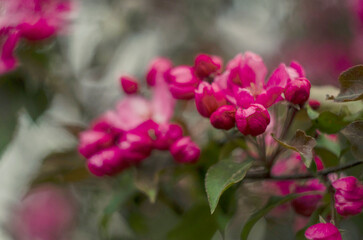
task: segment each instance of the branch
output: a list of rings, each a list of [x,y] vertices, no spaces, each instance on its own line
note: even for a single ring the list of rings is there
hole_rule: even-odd
[[[357,166],[363,164],[363,161],[355,161],[357,162],[347,163],[347,164],[335,167],[328,168],[320,171],[315,174],[309,173],[299,174],[280,176],[272,176],[267,173],[269,172],[251,173],[247,173],[245,179],[262,180],[293,180],[306,179],[315,178],[319,176],[326,176],[331,173],[338,172]]]

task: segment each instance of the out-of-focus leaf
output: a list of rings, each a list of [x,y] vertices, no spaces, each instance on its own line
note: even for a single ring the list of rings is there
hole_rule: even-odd
[[[296,198],[306,195],[310,195],[315,193],[313,192],[303,192],[305,193],[291,194],[284,196],[272,196],[264,207],[251,215],[245,224],[242,230],[241,236],[241,240],[247,240],[249,234],[253,227],[258,221],[260,219],[268,213],[274,208],[278,206],[293,200]]]
[[[273,137],[280,145],[284,147],[292,150],[298,152],[301,156],[307,168],[309,168],[311,164],[313,156],[312,152],[314,147],[315,147],[316,143],[315,139],[311,137],[306,135],[302,130],[297,130],[295,135],[292,140],[288,143],[285,142],[278,139],[273,136]]]
[[[355,157],[359,159],[363,159],[363,121],[355,121],[349,125],[341,131],[344,136],[349,140],[352,145],[352,151]]]
[[[248,147],[243,139],[234,139],[230,141],[229,141],[225,144],[223,146],[220,152],[219,158],[221,159],[225,159],[229,157],[232,151],[238,148],[245,149]]]
[[[212,214],[217,206],[219,199],[223,192],[227,189],[232,185],[242,180],[245,176],[247,172],[252,165],[253,161],[252,159],[246,159],[243,163],[238,163],[231,161],[221,161],[214,165],[209,168],[205,180],[205,185],[209,203],[211,212]]]
[[[339,81],[341,85],[339,94],[335,98],[334,96],[330,96],[327,98],[337,102],[341,102],[354,101],[358,100],[363,99],[363,65],[357,65],[343,72],[339,77]]]
[[[339,141],[334,140],[330,138],[329,137],[328,135],[324,134],[320,134],[318,138],[317,139],[317,143],[316,147],[323,148],[325,148],[336,155],[337,156],[339,156],[341,152],[341,147],[339,143]]]
[[[336,155],[332,152],[325,148],[315,147],[314,152],[320,157],[324,164],[324,167],[331,167],[339,165],[339,159],[337,155]]]
[[[198,204],[194,205],[191,209],[184,214],[183,217],[179,223],[173,230],[169,232],[168,237],[169,240],[184,240],[188,239],[209,240],[213,237],[218,227],[217,221],[215,220],[214,215],[210,214],[208,205],[204,204]]]
[[[319,117],[319,113],[311,108],[310,106],[307,106],[307,111],[308,117],[312,120],[314,120],[318,118]]]
[[[315,121],[315,123],[318,129],[324,133],[333,134],[338,132],[346,126],[349,122],[344,121],[344,115],[338,115],[328,111],[322,112]]]

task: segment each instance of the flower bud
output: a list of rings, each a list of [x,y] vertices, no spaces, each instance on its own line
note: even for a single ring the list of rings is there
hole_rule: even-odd
[[[294,208],[295,212],[299,214],[307,217],[311,215],[316,209],[319,203],[323,196],[320,194],[317,194],[313,195],[307,195],[297,198],[292,201],[292,207]],[[324,191],[327,189],[326,188],[323,184],[319,183],[319,179],[315,179],[309,181],[302,185],[297,185],[295,189],[295,193],[300,193],[312,191]]]
[[[154,147],[157,149],[161,150],[165,150],[169,149],[172,144],[183,136],[183,129],[177,124],[160,124],[159,127],[156,131],[155,135],[156,139],[154,142]]]
[[[342,240],[342,238],[338,228],[331,223],[319,223],[309,227],[305,232],[305,237],[310,240]]]
[[[184,163],[193,163],[197,161],[200,155],[200,148],[195,143],[191,141],[190,137],[185,137],[181,138],[172,144],[170,148],[170,151],[172,155],[177,162]]]
[[[18,28],[21,32],[21,36],[27,39],[32,41],[36,41],[43,40],[52,36],[56,33],[57,30],[55,26],[50,25],[48,20],[44,18],[40,18],[39,20],[34,23],[25,22],[19,25]]]
[[[121,76],[120,81],[123,91],[127,94],[133,94],[137,92],[138,90],[138,83],[137,79],[134,78],[130,76]]]
[[[220,129],[228,130],[234,127],[235,125],[235,118],[236,110],[235,106],[231,105],[225,105],[220,107],[211,115],[210,120],[211,123],[215,128]]]
[[[122,157],[126,159],[131,164],[136,164],[140,162],[146,158],[150,156],[152,149],[152,140],[148,134],[149,133],[139,132],[135,132],[132,131],[125,133],[120,139],[117,145],[122,151]]]
[[[200,114],[205,117],[210,117],[212,113],[218,109],[219,107],[227,104],[227,99],[226,101],[225,95],[218,87],[217,85],[212,83],[212,85],[206,82],[201,82],[195,92],[195,101],[197,109]]]
[[[350,177],[345,177],[337,180],[332,183],[332,186],[336,189],[335,196],[335,207],[338,213],[343,216],[355,215],[360,213],[363,208],[363,186],[354,176],[348,176]]]
[[[312,99],[310,101],[309,99],[309,103],[308,101],[310,107],[315,110],[319,109],[320,105],[320,102],[318,100]]]
[[[214,73],[218,72],[222,67],[222,61],[221,57],[204,54],[199,54],[195,59],[194,68],[196,76],[200,78],[201,79],[205,78]]]
[[[16,32],[15,32],[8,33],[8,36],[2,36],[0,39],[1,48],[0,53],[0,74],[3,74],[7,72],[12,70],[18,65],[16,57],[14,55],[14,51],[18,42],[19,42],[20,38],[20,34]]]
[[[172,63],[169,59],[160,57],[161,58],[155,58],[150,64],[146,75],[146,79],[149,86],[154,86],[157,81],[157,79],[163,79],[165,82],[167,76],[167,72],[171,69],[173,64]]]
[[[90,157],[97,152],[112,145],[114,138],[112,135],[104,132],[98,131],[89,130],[81,133],[79,137],[80,141],[78,149],[80,153],[81,154],[85,157],[88,158]]]
[[[93,155],[88,161],[88,168],[91,173],[95,175],[100,177],[106,175],[110,175],[110,176],[114,175],[118,173],[125,168],[129,166],[128,162],[125,161],[122,156],[120,149],[116,147],[113,147],[106,149],[99,152],[98,153]]]
[[[195,76],[193,68],[188,66],[179,66],[174,68],[169,71],[169,85],[170,91],[174,98],[179,99],[192,99],[194,96],[194,91],[197,86],[199,82],[198,78]]]
[[[245,135],[249,135],[256,136],[261,134],[264,133],[267,127],[270,122],[270,116],[267,110],[262,105],[258,104],[252,104],[251,106],[245,109],[239,107],[236,113],[236,124],[239,131]]]
[[[296,78],[298,79],[291,80],[287,85],[285,91],[285,96],[286,100],[294,104],[303,105],[308,99],[309,98],[311,85],[308,79],[304,78]]]

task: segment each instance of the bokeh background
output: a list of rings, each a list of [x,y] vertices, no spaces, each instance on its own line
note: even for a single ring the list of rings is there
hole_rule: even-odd
[[[17,69],[0,77],[0,222],[3,226],[0,239],[26,239],[14,233],[23,228],[18,212],[28,218],[29,211],[37,218],[42,219],[42,212],[48,212],[49,216],[60,215],[65,223],[63,239],[195,239],[191,237],[185,238],[177,232],[195,221],[205,223],[198,239],[221,239],[219,234],[212,230],[217,223],[202,218],[209,211],[204,202],[199,206],[192,205],[196,200],[205,198],[203,186],[192,186],[188,192],[182,191],[172,192],[180,206],[174,206],[166,198],[151,205],[148,199],[137,194],[128,173],[112,179],[100,179],[90,176],[84,165],[84,161],[77,152],[77,135],[92,119],[113,106],[116,101],[123,97],[117,80],[121,74],[131,74],[143,81],[148,62],[155,56],[169,57],[176,64],[192,64],[196,54],[203,52],[220,56],[227,61],[239,52],[254,51],[263,57],[268,69],[272,69],[282,62],[298,61],[304,66],[308,79],[315,85],[331,85],[337,87],[339,73],[349,67],[363,62],[363,1],[357,0],[195,0],[172,1],[168,0],[80,0],[75,2],[68,24],[62,33],[56,37],[37,43],[21,42],[16,51],[21,64]],[[261,221],[257,226],[252,239],[293,239],[293,228],[286,217],[281,220]],[[225,239],[237,239],[242,220],[254,209],[243,203],[238,215],[229,221]],[[21,210],[24,206],[23,197],[43,192],[35,202],[39,204],[31,211]],[[204,120],[195,114],[183,116],[190,119],[189,132],[199,132]],[[348,239],[361,239],[362,234],[354,219],[345,225],[349,232]],[[258,198],[255,193],[248,194],[241,189],[237,200],[252,204]],[[184,186],[192,185],[194,176],[186,177],[179,173],[177,180],[163,179]],[[196,211],[200,219],[191,218],[182,220],[177,213],[187,209]],[[206,146],[204,157],[213,156],[213,146]],[[173,185],[163,184],[164,192],[171,193]],[[325,99],[321,92],[314,97]],[[28,219],[29,223],[36,224],[34,218]],[[199,140],[205,143],[206,139]]]

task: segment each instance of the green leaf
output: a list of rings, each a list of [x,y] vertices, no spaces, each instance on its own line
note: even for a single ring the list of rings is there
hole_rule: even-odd
[[[284,196],[272,196],[264,207],[251,215],[245,224],[242,230],[241,236],[241,240],[247,240],[249,234],[253,227],[261,218],[267,214],[273,209],[278,206],[286,203],[299,197],[306,195],[311,195],[317,192],[303,192],[305,193],[291,194]]]
[[[353,155],[358,159],[363,159],[363,121],[357,121],[350,124],[340,132],[350,141]]]
[[[167,239],[172,240],[182,240],[191,239],[206,240],[210,240],[216,232],[218,225],[213,215],[210,215],[208,205],[201,203],[203,204],[196,204],[189,210],[184,214],[181,220],[174,229],[169,232]]]
[[[309,168],[311,164],[313,158],[313,154],[312,151],[316,144],[316,142],[314,138],[310,136],[308,136],[301,130],[297,130],[295,135],[292,140],[288,143],[285,142],[278,139],[273,136],[274,139],[282,146],[288,149],[290,149],[300,154],[303,161],[307,168]]]
[[[357,65],[343,72],[339,77],[339,81],[341,85],[340,90],[340,91],[337,97],[330,96],[327,98],[338,102],[342,102],[355,101],[363,99],[363,65]]]
[[[324,167],[333,167],[339,165],[339,159],[337,155],[336,155],[332,152],[325,148],[315,147],[314,152],[320,157],[324,164]]]
[[[248,159],[241,163],[237,163],[232,161],[221,161],[210,167],[206,175],[205,184],[207,194],[211,212],[212,214],[216,208],[221,195],[227,189],[232,185],[236,183],[241,181],[245,176],[247,172],[252,165],[253,161],[252,159]]]
[[[318,118],[319,117],[319,113],[311,108],[310,106],[307,106],[307,109],[306,107],[308,116],[311,120],[314,120]]]
[[[344,121],[344,115],[338,115],[328,111],[322,112],[315,121],[317,128],[321,131],[325,133],[331,134],[339,132],[343,128],[348,125],[348,122]]]

